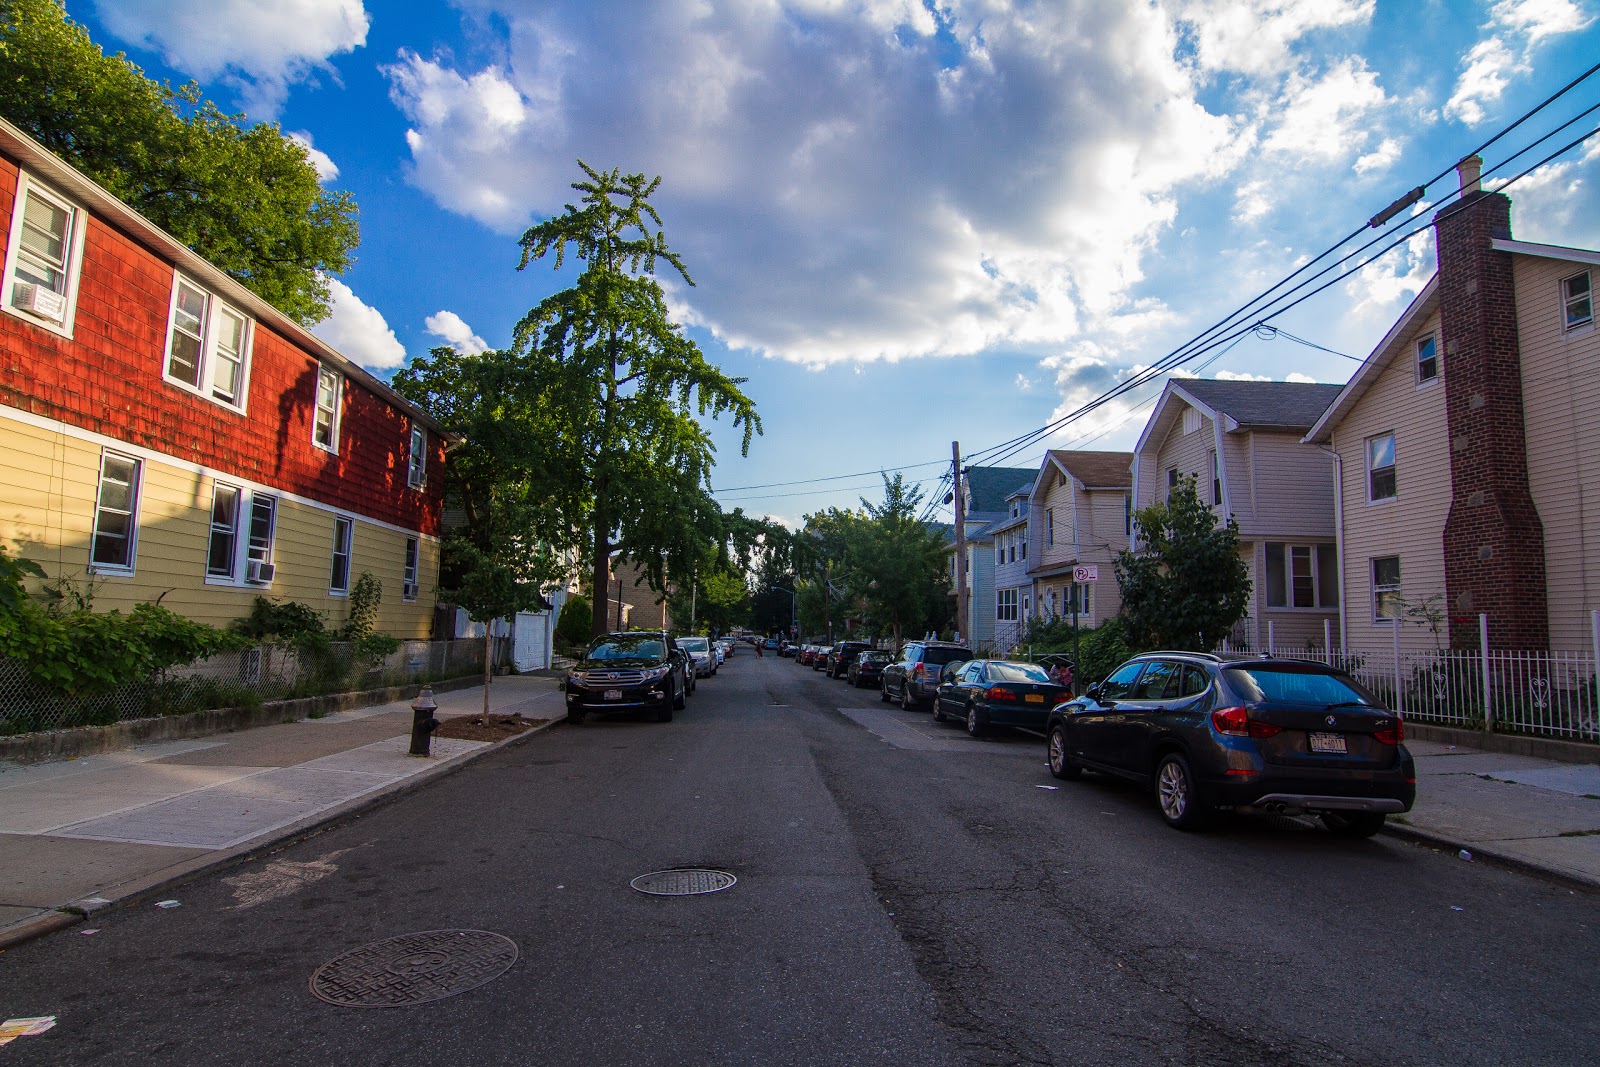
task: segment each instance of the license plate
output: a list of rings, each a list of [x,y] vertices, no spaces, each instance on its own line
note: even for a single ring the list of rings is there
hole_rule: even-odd
[[[1346,739],[1343,734],[1320,733],[1309,733],[1310,750],[1315,753],[1328,753],[1343,754],[1347,753]]]
[[[1045,699],[1043,695],[1035,694],[1025,694],[1025,701],[1031,703],[1044,703]]]
[[[623,690],[613,689],[604,691],[603,698],[608,701],[620,701],[623,696]]]

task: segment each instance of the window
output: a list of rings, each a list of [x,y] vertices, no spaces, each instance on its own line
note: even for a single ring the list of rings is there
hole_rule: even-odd
[[[1590,273],[1586,271],[1563,280],[1562,286],[1563,292],[1565,329],[1569,330],[1593,324],[1593,314]]]
[[[402,590],[402,599],[406,601],[413,601],[417,599],[419,588],[418,572],[419,568],[419,540],[414,537],[408,537],[406,541],[405,559]]]
[[[1090,585],[1073,583],[1063,590],[1063,614],[1076,614],[1080,616],[1086,616],[1091,614],[1090,607]]]
[[[210,538],[206,572],[208,576],[232,580],[235,574],[240,489],[218,483],[214,488]]]
[[[1047,545],[1054,546],[1054,522],[1053,509],[1047,509],[1046,517],[1047,521],[1046,528]]]
[[[1202,416],[1198,409],[1191,407],[1186,407],[1183,412],[1183,434],[1187,435],[1199,431],[1202,427]]]
[[[1218,505],[1222,504],[1222,495],[1220,485],[1220,473],[1217,453],[1214,449],[1209,451],[1209,457],[1212,487],[1212,505]]]
[[[427,432],[422,426],[412,425],[410,432],[410,439],[408,471],[408,485],[413,488],[420,488],[424,486],[426,478],[427,456]]]
[[[344,594],[349,592],[353,525],[353,521],[345,517],[335,517],[330,578],[330,594]]]
[[[313,441],[315,445],[328,451],[337,453],[343,378],[337,373],[325,367],[318,367],[313,425]]]
[[[1031,596],[1023,596],[1022,611],[1024,617],[1031,617],[1032,611]]]
[[[1018,619],[1018,589],[1013,589],[997,590],[997,620],[1004,621],[1014,621]]]
[[[1025,534],[1021,537],[1020,546],[1020,558],[1025,562],[1027,558],[1027,546],[1028,542]]]
[[[1100,686],[1099,702],[1103,703],[1108,700],[1121,700],[1126,698],[1140,672],[1146,665],[1142,662],[1135,662],[1124,665],[1107,678]]]
[[[1015,533],[1007,536],[1007,562],[1013,563],[1016,562],[1016,555],[1017,541]]]
[[[1002,539],[997,539],[995,544],[996,552],[996,565],[1002,565],[1005,561],[1005,547]]]
[[[1430,383],[1438,379],[1439,371],[1439,363],[1436,339],[1435,335],[1431,334],[1416,342],[1417,361],[1416,377],[1419,385]]]
[[[3,306],[39,326],[70,336],[83,243],[84,219],[81,210],[24,176],[19,183],[19,211],[14,211],[8,248]]]
[[[103,456],[91,553],[91,567],[97,572],[132,572],[134,564],[137,530],[137,506],[141,464],[139,460],[107,451]]]
[[[1336,548],[1331,545],[1299,545],[1268,542],[1266,548],[1267,607],[1336,608],[1338,604],[1338,577]]]
[[[1133,513],[1132,502],[1133,498],[1131,493],[1124,493],[1124,500],[1125,536],[1131,537],[1133,522]]]
[[[1372,560],[1372,581],[1374,605],[1374,619],[1380,621],[1395,621],[1399,619],[1401,594],[1400,557],[1380,557]]]
[[[1179,481],[1179,475],[1178,468],[1167,468],[1167,499],[1170,501],[1177,488]]]
[[[256,494],[252,496],[249,534],[246,549],[246,581],[258,584],[270,584],[274,573],[273,552],[276,512],[276,497],[264,494]]]
[[[207,396],[229,407],[243,408],[250,338],[250,320],[241,313],[227,306],[207,291],[180,275],[175,278],[173,300],[170,316],[165,375],[169,381]]]
[[[1397,498],[1396,457],[1395,435],[1390,433],[1368,440],[1367,445],[1367,454],[1369,478],[1369,502]]]
[[[1168,661],[1157,661],[1149,665],[1129,695],[1129,699],[1153,702],[1168,699],[1175,699],[1179,696],[1182,672],[1182,664]]]

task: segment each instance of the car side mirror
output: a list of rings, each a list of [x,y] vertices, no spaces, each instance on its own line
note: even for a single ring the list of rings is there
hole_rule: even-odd
[[[1092,685],[1085,691],[1084,696],[1097,703],[1101,702],[1102,690],[1099,685]]]

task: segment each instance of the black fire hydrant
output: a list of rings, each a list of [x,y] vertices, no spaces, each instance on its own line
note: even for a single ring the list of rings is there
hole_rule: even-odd
[[[418,756],[430,756],[431,735],[441,724],[432,716],[438,707],[434,699],[431,687],[424,687],[412,705],[413,717],[409,755]]]

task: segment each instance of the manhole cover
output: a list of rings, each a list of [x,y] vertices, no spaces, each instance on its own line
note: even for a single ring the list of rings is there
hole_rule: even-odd
[[[309,988],[317,998],[337,1006],[364,1007],[390,1007],[422,1003],[448,997],[485,984],[508,970],[518,958],[518,949],[511,940],[491,932],[471,930],[442,930],[404,935],[370,943],[327,962],[312,975]]]
[[[736,883],[736,877],[726,872],[704,869],[678,869],[650,873],[636,877],[630,883],[631,888],[646,894],[665,896],[681,896],[713,893],[728,888]]]

